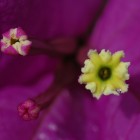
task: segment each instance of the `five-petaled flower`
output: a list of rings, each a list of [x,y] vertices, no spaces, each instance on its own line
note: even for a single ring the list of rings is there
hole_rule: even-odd
[[[123,51],[119,51],[111,55],[111,53],[112,52],[103,50],[102,50],[99,55],[96,50],[90,50],[88,53],[88,55],[89,59],[85,60],[85,65],[81,70],[83,74],[79,77],[79,82],[81,83],[85,83],[86,85],[86,89],[88,89],[92,92],[93,96],[99,99],[102,94],[107,95],[112,94],[119,95],[119,93],[123,93],[128,91],[128,85],[124,81],[129,79],[128,68],[128,66],[131,64],[128,62],[120,62],[121,58],[125,56],[124,55]]]
[[[19,54],[24,56],[28,54],[31,44],[31,41],[29,41],[25,32],[19,27],[17,28],[11,29],[8,31],[4,33],[3,34],[3,39],[1,39],[1,51],[7,54],[10,54],[15,55]]]

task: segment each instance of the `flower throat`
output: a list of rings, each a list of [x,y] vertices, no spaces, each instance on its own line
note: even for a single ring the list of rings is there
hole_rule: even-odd
[[[106,67],[102,67],[102,69],[101,67],[98,73],[98,75],[100,79],[106,81],[104,80],[108,80],[111,76],[111,72],[110,68]]]

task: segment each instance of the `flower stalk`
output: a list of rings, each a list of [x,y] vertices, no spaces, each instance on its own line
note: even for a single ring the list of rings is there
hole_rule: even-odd
[[[56,72],[54,81],[53,82],[49,88],[45,91],[37,96],[31,99],[27,99],[27,100],[20,104],[19,104],[18,108],[19,116],[24,120],[32,120],[37,119],[41,110],[47,109],[48,112],[54,102],[57,98],[60,93],[61,95],[61,91],[65,88],[69,86],[73,81],[75,78],[74,67],[72,63],[70,63],[62,62],[59,66]],[[68,78],[67,74],[73,74]],[[65,69],[63,69],[62,65],[65,65]]]

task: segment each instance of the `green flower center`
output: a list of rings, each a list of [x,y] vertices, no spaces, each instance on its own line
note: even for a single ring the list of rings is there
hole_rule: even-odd
[[[109,79],[111,76],[111,69],[107,67],[103,67],[99,70],[98,75],[102,81],[103,79],[104,81]]]
[[[11,38],[10,43],[12,45],[16,43],[17,42],[19,42],[19,39],[15,39]]]

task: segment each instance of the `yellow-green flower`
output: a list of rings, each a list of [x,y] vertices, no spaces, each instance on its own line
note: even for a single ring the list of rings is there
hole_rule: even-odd
[[[109,51],[102,50],[99,55],[96,50],[89,50],[88,55],[89,59],[85,60],[85,65],[81,70],[83,74],[79,77],[79,83],[83,83],[86,84],[85,88],[90,90],[94,97],[96,97],[98,100],[102,94],[106,95],[113,94],[118,95],[121,93],[127,92],[128,90],[128,85],[124,82],[129,79],[128,68],[128,67],[130,64],[130,62],[122,62],[120,61],[123,56],[124,58],[124,53],[123,51],[119,51],[113,54]]]

